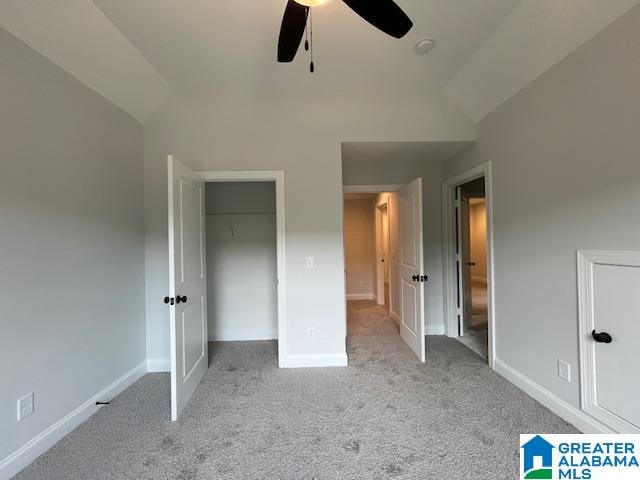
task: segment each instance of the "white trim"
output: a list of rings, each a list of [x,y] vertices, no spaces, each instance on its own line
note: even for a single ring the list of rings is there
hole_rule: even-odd
[[[640,430],[634,425],[600,406],[597,399],[596,368],[596,360],[595,343],[592,338],[592,331],[597,329],[595,319],[594,310],[593,269],[594,265],[602,265],[632,267],[640,267],[640,252],[620,251],[580,250],[577,255],[579,314],[580,379],[581,383],[581,407],[585,414],[605,424],[617,433],[638,434]]]
[[[148,358],[146,364],[146,369],[147,373],[171,372],[171,363],[170,358]]]
[[[147,362],[146,360],[91,397],[81,405],[69,413],[5,458],[0,463],[0,478],[7,479],[14,476],[44,453],[101,408],[95,405],[96,401],[106,401],[116,396],[140,378],[146,373]]]
[[[347,292],[346,297],[348,301],[353,300],[375,300],[377,296],[372,293],[348,293]]]
[[[395,192],[405,185],[393,184],[388,184],[386,185],[343,185],[343,193],[378,193]]]
[[[488,365],[493,368],[497,350],[495,331],[497,327],[495,308],[494,248],[493,193],[493,185],[492,166],[491,162],[487,162],[446,180],[442,184],[442,211],[444,295],[445,332],[447,336],[458,337],[456,294],[457,285],[455,269],[456,261],[455,246],[455,227],[457,219],[455,217],[455,190],[458,186],[481,177],[485,179],[487,235],[487,289],[488,311]]]
[[[256,341],[277,340],[277,330],[265,329],[257,329],[253,330],[230,330],[209,332],[208,340],[211,342],[246,341]]]
[[[277,241],[277,279],[278,313],[278,359],[280,368],[288,363],[287,343],[286,292],[286,244],[285,209],[285,174],[283,170],[248,170],[246,171],[202,171],[194,172],[208,182],[235,182],[258,181],[274,181],[276,189],[276,219]]]
[[[392,319],[399,325],[401,320],[400,319],[400,315],[397,313],[391,310],[389,310],[389,314]]]
[[[338,354],[313,354],[291,355],[288,356],[286,365],[280,366],[286,368],[306,368],[329,367],[343,367],[348,365],[347,353],[340,353]]]
[[[445,328],[444,324],[440,325],[426,325],[425,331],[425,335],[430,336],[440,336],[445,335]]]
[[[494,368],[496,372],[523,391],[582,432],[594,434],[601,433],[615,433],[604,425],[568,403],[497,358],[494,361]]]

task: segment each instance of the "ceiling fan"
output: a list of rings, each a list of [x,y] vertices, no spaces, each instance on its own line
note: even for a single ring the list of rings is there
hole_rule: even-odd
[[[305,34],[308,36],[305,42],[305,50],[311,49],[311,58],[310,71],[314,73],[313,45],[312,8],[326,2],[328,0],[288,0],[281,26],[278,48],[278,62],[285,63],[293,61]],[[375,27],[393,37],[401,38],[408,33],[413,26],[413,22],[393,0],[341,0],[361,17]]]

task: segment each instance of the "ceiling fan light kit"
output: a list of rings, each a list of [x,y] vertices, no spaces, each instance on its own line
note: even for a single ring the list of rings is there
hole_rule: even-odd
[[[325,3],[329,0],[294,0],[299,4],[308,7],[313,7],[321,5]]]
[[[296,55],[303,38],[305,36],[305,50],[311,51],[311,59],[310,70],[312,74],[315,70],[313,55],[313,33],[312,8],[325,3],[329,0],[288,0],[283,17],[278,44],[278,62],[285,63],[292,62]],[[357,14],[376,28],[395,38],[402,38],[412,29],[413,23],[400,7],[392,0],[341,0]]]

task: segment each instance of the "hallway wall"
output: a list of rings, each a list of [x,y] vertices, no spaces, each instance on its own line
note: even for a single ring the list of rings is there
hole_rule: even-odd
[[[373,299],[376,293],[375,284],[375,234],[374,199],[353,199],[345,198],[344,205],[344,237],[346,285],[347,299],[356,300]]]
[[[476,264],[471,267],[471,275],[474,281],[481,280],[487,282],[487,242],[486,219],[486,202],[476,203],[472,201],[469,206],[470,224],[470,235],[471,237],[470,250],[471,261]]]

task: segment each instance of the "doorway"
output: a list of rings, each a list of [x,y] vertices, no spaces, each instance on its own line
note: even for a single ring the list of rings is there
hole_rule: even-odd
[[[372,332],[398,334],[422,362],[425,358],[424,319],[424,291],[422,283],[426,280],[423,269],[422,204],[422,182],[420,177],[410,184],[391,189],[387,186],[345,187],[344,204],[345,277],[347,308],[347,335],[372,335]]]
[[[456,187],[456,196],[458,203],[456,229],[458,242],[457,249],[460,258],[457,264],[458,272],[458,279],[457,292],[460,299],[460,313],[458,319],[458,339],[469,348],[486,359],[488,358],[488,325],[487,302],[487,269],[486,202],[485,183],[484,176]]]
[[[248,340],[254,337],[273,337],[277,331],[279,367],[290,366],[286,347],[284,227],[284,172],[278,171],[194,172],[170,155],[168,159],[169,295],[164,300],[170,307],[171,388],[171,419],[176,421],[208,369],[208,350],[210,335],[213,340]],[[252,307],[243,301],[250,293],[252,271],[260,267],[260,262],[251,261],[246,265],[231,265],[237,261],[244,262],[251,258],[256,261],[256,246],[259,242],[267,247],[259,250],[264,274],[271,277],[270,285],[260,287],[266,294],[264,302],[268,303],[266,321],[261,324],[259,333],[245,309]],[[230,274],[236,281],[236,292],[219,290],[228,287]],[[267,182],[259,187],[251,186],[252,182]],[[208,277],[219,280],[209,286]],[[213,315],[211,329],[208,320],[209,314]],[[207,247],[212,248],[211,256],[207,256]],[[210,306],[209,297],[217,304]]]
[[[493,308],[493,267],[491,164],[486,163],[443,182],[443,251],[445,282],[445,320],[446,334],[459,340],[469,348],[487,360],[492,368],[495,356],[495,320]]]

